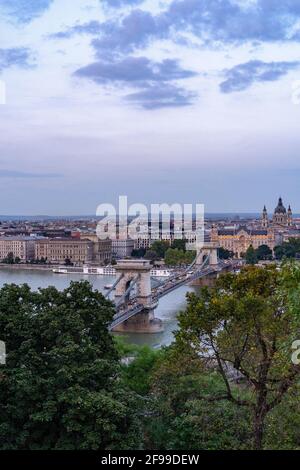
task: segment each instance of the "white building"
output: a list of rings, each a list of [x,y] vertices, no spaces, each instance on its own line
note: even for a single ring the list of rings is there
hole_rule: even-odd
[[[127,238],[129,239],[120,239],[112,240],[112,254],[113,258],[117,259],[118,258],[126,258],[131,256],[132,252],[134,249],[134,240]]]

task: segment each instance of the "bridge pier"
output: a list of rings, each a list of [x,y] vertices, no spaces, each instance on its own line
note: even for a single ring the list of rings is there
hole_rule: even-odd
[[[200,278],[191,282],[190,285],[190,286],[197,287],[209,287],[211,288],[215,286],[217,278],[218,278],[218,274],[214,273],[206,276],[207,277]]]
[[[154,302],[152,298],[151,287],[151,278],[150,274],[151,270],[151,265],[149,261],[145,260],[120,260],[117,264],[116,269],[117,275],[122,277],[116,289],[116,300],[122,299],[130,287],[131,283],[135,283],[136,295],[133,302],[130,298],[130,292],[127,298],[124,299],[124,303],[129,309],[134,301],[134,305],[141,305],[145,307],[138,313],[114,327],[112,331],[126,333],[155,333],[162,332],[164,328],[161,319],[155,318],[154,311],[157,306],[157,302]]]
[[[146,309],[136,315],[113,328],[112,332],[127,333],[139,333],[150,334],[163,332],[164,328],[161,320],[155,317],[154,313],[154,309]]]
[[[206,258],[209,257],[209,265],[214,267],[218,265],[219,263],[218,256],[218,252],[219,244],[214,242],[204,242],[204,243],[197,251],[197,258],[196,265],[202,265]]]

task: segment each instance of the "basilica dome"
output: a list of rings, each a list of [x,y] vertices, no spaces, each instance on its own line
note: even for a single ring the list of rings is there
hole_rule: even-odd
[[[279,198],[278,204],[275,210],[275,214],[286,214],[286,209],[283,204],[282,198]]]

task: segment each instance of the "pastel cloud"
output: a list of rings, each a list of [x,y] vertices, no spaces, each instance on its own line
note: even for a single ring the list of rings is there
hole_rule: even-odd
[[[246,63],[240,64],[232,68],[225,71],[226,80],[220,84],[220,90],[224,93],[229,93],[246,90],[255,83],[269,82],[278,80],[279,79],[290,71],[300,67],[300,62],[296,61],[288,62],[269,62],[269,63],[258,60],[253,60]]]
[[[20,47],[21,48],[16,48],[0,49],[0,71],[13,66],[25,67],[29,66],[30,53],[29,49]]]
[[[53,0],[0,0],[0,11],[5,14],[9,15],[20,22],[28,22],[40,15],[49,8]]]
[[[109,62],[105,62],[101,61],[93,63],[76,71],[75,75],[80,77],[89,78],[97,83],[116,82],[126,82],[138,86],[142,85],[146,82],[151,81],[151,82],[175,80],[187,78],[195,76],[195,72],[183,69],[179,66],[177,61],[172,59],[166,59],[161,62],[154,62],[145,57],[128,57],[121,60],[116,60]]]
[[[120,8],[126,6],[134,6],[140,4],[144,2],[144,0],[100,0],[100,3],[105,5],[111,8]]]
[[[154,62],[145,57],[128,57],[124,59],[105,62],[101,61],[90,64],[76,71],[75,76],[82,78],[87,78],[99,84],[110,83],[121,86],[131,86],[142,90],[128,95],[124,98],[128,101],[133,102],[147,109],[152,109],[162,107],[170,107],[181,106],[190,104],[195,95],[169,82],[193,77],[197,74],[193,71],[181,68],[176,60],[172,59],[166,59],[161,62]]]
[[[129,102],[134,103],[148,110],[172,107],[181,107],[191,105],[196,97],[196,94],[188,91],[181,87],[167,83],[158,83],[160,84],[149,85],[142,90],[128,95],[124,98]]]
[[[174,0],[158,14],[154,14],[148,11],[137,9],[132,10],[125,16],[119,16],[97,24],[88,23],[81,25],[76,25],[66,31],[59,32],[56,36],[65,37],[79,33],[95,34],[99,36],[92,42],[99,54],[104,50],[119,52],[126,52],[147,46],[151,40],[172,37],[173,33],[188,31],[192,33],[206,44],[215,42],[234,43],[240,43],[248,41],[260,41],[264,42],[281,41],[298,41],[300,33],[298,23],[300,16],[300,6],[298,0],[284,0],[278,3],[271,0],[257,0],[249,3],[230,0]]]

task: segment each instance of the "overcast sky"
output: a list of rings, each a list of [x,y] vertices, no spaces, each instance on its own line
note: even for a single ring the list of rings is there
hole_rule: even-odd
[[[161,202],[204,203],[208,212],[235,211],[260,211],[265,203],[272,212],[279,196],[296,211],[300,212],[300,104],[296,104],[300,79],[300,0],[0,0],[0,78],[6,85],[6,105],[0,105],[0,173],[1,195],[0,214],[95,214],[98,203],[115,203],[119,195],[128,195],[129,202],[154,203]]]

